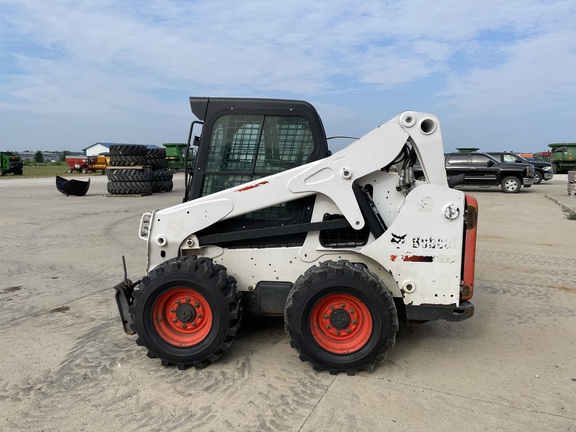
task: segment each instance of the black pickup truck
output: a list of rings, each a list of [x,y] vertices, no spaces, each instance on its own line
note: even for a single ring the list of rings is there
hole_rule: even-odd
[[[523,185],[527,188],[531,187],[534,182],[534,168],[532,164],[510,163],[501,163],[493,157],[485,153],[471,152],[459,152],[445,154],[445,168],[450,185],[496,186],[500,186],[503,192],[508,193],[518,193]],[[414,169],[414,176],[417,180],[424,178],[424,174],[415,164]]]
[[[553,178],[553,168],[551,163],[540,161],[534,161],[528,160],[517,154],[510,152],[488,152],[486,153],[496,158],[499,162],[508,163],[518,163],[531,164],[535,167],[534,180],[534,184],[540,184],[544,180],[548,181]]]

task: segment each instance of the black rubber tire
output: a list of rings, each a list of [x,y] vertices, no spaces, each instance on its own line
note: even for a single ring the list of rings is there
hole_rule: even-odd
[[[398,326],[398,315],[392,295],[380,279],[363,266],[345,261],[328,261],[308,269],[295,283],[287,299],[285,311],[285,328],[289,335],[291,346],[299,352],[301,360],[310,362],[316,371],[327,370],[332,374],[346,372],[350,375],[363,371],[371,371],[377,363],[384,360],[389,350],[393,347]],[[322,347],[313,332],[318,333],[318,322],[312,323],[313,311],[318,311],[318,305],[332,298],[337,298],[350,298],[367,311],[359,321],[359,325],[372,325],[371,331],[361,343],[362,345],[352,351],[336,353]],[[340,313],[348,314],[348,328],[352,327],[350,321],[355,311],[343,309]],[[346,335],[337,337],[342,339],[344,344]],[[325,330],[320,331],[325,334],[330,333]],[[341,342],[330,340],[332,344]],[[329,318],[331,323],[333,313]]]
[[[162,159],[166,158],[166,149],[164,148],[149,148],[151,149],[147,149],[147,153],[146,154],[147,158],[151,159],[162,158]]]
[[[159,358],[164,366],[177,365],[180,370],[192,366],[199,369],[217,360],[230,346],[235,338],[241,323],[242,311],[241,297],[236,288],[236,280],[228,275],[225,267],[214,263],[210,258],[187,256],[187,257],[171,259],[158,266],[147,275],[133,295],[134,300],[129,312],[134,316],[133,330],[138,334],[137,343],[148,348],[148,357]],[[164,315],[157,312],[156,323],[154,314],[156,302],[167,298],[178,290],[189,292],[191,297],[200,295],[210,310],[212,321],[211,326],[207,326],[207,334],[190,346],[177,346],[167,340],[157,328],[171,328]],[[184,331],[180,335],[176,329],[176,335],[184,341],[191,336]],[[175,316],[178,316],[178,308],[183,305],[191,306],[174,302]],[[195,309],[193,321],[198,318],[197,311],[202,309]],[[186,322],[191,323],[190,314]],[[158,307],[161,312],[167,308]]]
[[[153,193],[162,192],[170,192],[173,188],[173,182],[172,180],[168,180],[166,181],[154,181],[153,184]]]
[[[172,180],[173,178],[173,174],[172,170],[166,169],[160,169],[152,171],[153,181],[165,181]]]
[[[504,193],[519,193],[521,189],[522,185],[522,181],[517,177],[513,176],[506,176],[501,182],[501,188]]]
[[[168,166],[168,162],[166,159],[162,158],[147,158],[147,162],[146,163],[154,170],[166,169]]]
[[[107,177],[109,181],[114,182],[148,182],[152,181],[152,170],[148,168],[138,169],[124,169],[121,168],[117,169],[111,169],[107,170]]]
[[[141,166],[148,165],[148,161],[146,156],[110,156],[110,166]]]
[[[145,145],[130,145],[110,145],[109,149],[109,153],[110,157],[117,156],[146,156],[148,150]]]
[[[535,171],[534,176],[534,184],[538,184],[542,183],[543,179],[543,177],[541,173],[537,171]]]
[[[115,182],[108,182],[107,187],[108,193],[115,195],[129,195],[134,194],[138,195],[147,194],[151,194],[153,190],[152,182]]]

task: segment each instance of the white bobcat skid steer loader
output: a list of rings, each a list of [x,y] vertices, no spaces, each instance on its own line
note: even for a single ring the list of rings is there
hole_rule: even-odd
[[[148,356],[160,358],[163,365],[203,367],[219,358],[230,346],[237,333],[243,313],[283,316],[292,347],[317,370],[354,373],[371,370],[393,346],[399,321],[414,322],[437,320],[461,321],[473,315],[472,297],[476,235],[477,203],[473,198],[447,186],[440,126],[434,115],[406,111],[331,156],[323,127],[315,108],[303,101],[215,98],[190,98],[192,111],[201,121],[192,123],[190,138],[196,125],[203,124],[192,175],[187,176],[184,203],[142,215],[140,237],[148,242],[148,274],[136,283],[126,279],[116,286],[116,298],[125,332],[138,335],[137,343],[148,348]],[[411,166],[419,160],[427,181],[415,181]]]

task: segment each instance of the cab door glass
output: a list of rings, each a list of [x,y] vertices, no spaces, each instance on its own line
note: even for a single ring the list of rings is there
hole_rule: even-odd
[[[305,118],[297,116],[232,115],[224,115],[215,121],[212,131],[202,191],[202,196],[207,195],[257,179],[272,174],[305,164],[312,153],[314,148],[314,142],[310,126]]]

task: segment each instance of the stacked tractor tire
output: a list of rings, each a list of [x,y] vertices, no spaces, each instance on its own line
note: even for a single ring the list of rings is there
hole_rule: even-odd
[[[166,148],[152,148],[147,150],[147,161],[152,171],[152,185],[153,193],[162,192],[170,192],[173,188],[173,172],[168,169],[168,162],[166,158]]]
[[[107,171],[108,182],[107,189],[110,195],[147,195],[157,192],[167,192],[173,189],[173,174],[167,167],[166,153],[164,148],[148,148],[144,145],[111,145],[109,149],[110,155],[110,162]]]

